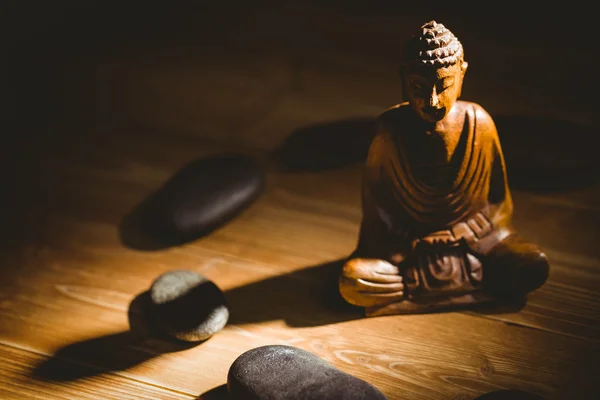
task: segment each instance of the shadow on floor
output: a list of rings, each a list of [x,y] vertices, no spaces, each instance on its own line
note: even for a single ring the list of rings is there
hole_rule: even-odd
[[[548,192],[574,189],[596,183],[600,180],[596,157],[596,148],[593,144],[598,133],[597,129],[583,126],[556,119],[526,116],[507,116],[499,115],[493,117],[500,135],[508,172],[509,184],[512,188],[537,192]],[[356,118],[319,124],[298,129],[291,134],[275,154],[275,161],[285,172],[313,172],[338,168],[365,161],[370,143],[376,133],[376,121],[372,118]]]
[[[339,168],[364,161],[370,144],[376,132],[375,119],[368,117],[364,117],[323,123],[297,129],[288,136],[281,147],[275,151],[274,157],[280,167],[287,172],[313,172]]]
[[[284,320],[289,327],[305,327],[325,325],[366,318],[362,308],[351,305],[344,300],[339,293],[338,278],[345,259],[341,259],[310,267],[249,284],[226,291],[225,294],[230,312],[229,324],[247,324],[275,320]],[[421,314],[437,314],[449,312],[463,311],[489,315],[516,312],[522,309],[526,303],[526,299],[516,299],[511,301],[496,302],[474,305],[459,305],[437,310],[424,310]]]
[[[264,190],[266,178],[262,165],[252,157],[244,154],[218,154],[191,161],[181,168],[157,190],[145,199],[124,217],[119,227],[119,233],[122,244],[132,249],[150,251],[183,245],[208,235],[230,221],[254,202]]]
[[[345,302],[339,293],[337,281],[344,260],[340,259],[249,284],[226,291],[225,294],[230,312],[229,324],[245,324],[282,319],[290,326],[295,327],[317,326],[347,321],[362,318],[364,314],[362,310]]]
[[[148,360],[161,354],[185,350],[200,344],[196,343],[180,342],[164,336],[149,322],[147,309],[149,302],[149,292],[146,291],[135,297],[130,304],[128,314],[130,326],[130,330],[99,337],[71,344],[58,350],[53,357],[37,365],[31,373],[32,378],[50,381],[72,381],[113,371],[123,371]]]

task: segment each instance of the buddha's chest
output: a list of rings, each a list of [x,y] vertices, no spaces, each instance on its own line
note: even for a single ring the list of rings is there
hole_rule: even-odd
[[[407,162],[410,178],[428,186],[443,190],[450,187],[454,184],[461,166],[464,161],[464,150],[459,146],[460,138],[460,134],[440,134],[435,132],[416,135],[407,139],[398,145],[402,146],[401,151]]]
[[[438,165],[425,164],[423,165],[415,165],[412,171],[412,178],[419,183],[438,190],[450,190],[455,184],[457,177],[458,168],[454,164]]]

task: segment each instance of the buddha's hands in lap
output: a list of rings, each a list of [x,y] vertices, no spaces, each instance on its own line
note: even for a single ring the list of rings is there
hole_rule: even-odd
[[[404,296],[404,287],[403,280],[398,267],[386,261],[378,259],[360,258],[350,259],[344,266],[339,281],[340,294],[350,303],[362,307],[368,307],[385,304],[401,300]]]

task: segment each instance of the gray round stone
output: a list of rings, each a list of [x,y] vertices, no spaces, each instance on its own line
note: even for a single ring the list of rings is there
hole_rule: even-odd
[[[248,400],[259,399],[265,399],[276,400],[281,399],[292,400],[335,399],[358,400],[376,399],[381,400],[386,398],[377,388],[367,382],[342,371],[315,355],[305,350],[290,346],[282,345],[269,345],[252,349],[239,356],[234,362],[228,371],[227,385],[231,398]]]
[[[229,312],[223,292],[211,281],[197,272],[181,270],[175,270],[163,274],[154,281],[150,289],[151,311],[155,325],[169,335],[179,340],[190,342],[203,341],[220,331],[226,324],[229,318]]]

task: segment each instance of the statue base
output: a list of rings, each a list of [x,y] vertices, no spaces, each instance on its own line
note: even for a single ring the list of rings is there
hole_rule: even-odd
[[[488,294],[481,292],[475,292],[473,293],[465,294],[452,297],[424,297],[417,299],[409,299],[384,305],[374,306],[365,308],[365,315],[368,317],[373,317],[389,315],[416,314],[449,310],[450,309],[476,305],[493,302],[495,298]]]

